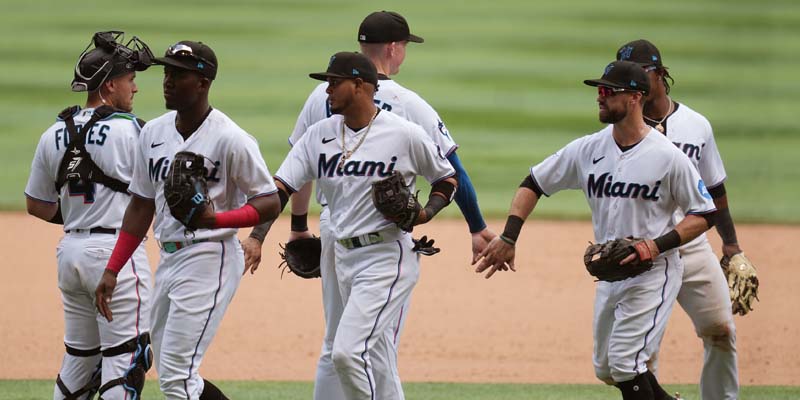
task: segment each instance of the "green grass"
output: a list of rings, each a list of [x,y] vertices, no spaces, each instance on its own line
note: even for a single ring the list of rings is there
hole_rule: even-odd
[[[620,396],[618,389],[599,384],[594,385],[514,384],[469,384],[447,383],[404,383],[404,388],[406,399],[443,400],[572,400],[576,399],[591,400],[618,400]],[[308,382],[264,382],[242,381],[215,381],[216,385],[230,398],[241,400],[283,400],[308,399],[312,397],[313,384]],[[5,400],[24,400],[48,398],[52,396],[53,382],[42,380],[0,380],[0,392]],[[741,388],[741,398],[746,399],[771,400],[794,400],[800,396],[800,388],[777,386],[746,386]],[[665,385],[666,390],[680,392],[685,399],[700,399],[696,385]],[[156,383],[151,380],[146,383],[143,395],[143,399],[162,398]]]
[[[138,1],[135,7],[110,10],[106,3],[90,0],[78,8],[66,2],[7,0],[0,18],[0,109],[0,146],[6,153],[0,179],[0,209],[24,208],[23,192],[37,138],[65,105],[84,102],[84,96],[68,91],[74,62],[94,31],[114,27],[140,36],[158,53],[180,39],[204,40],[214,47],[220,59],[219,78],[212,89],[212,102],[258,138],[271,171],[276,171],[287,150],[286,139],[305,98],[315,84],[306,73],[324,69],[331,53],[356,49],[355,31],[363,16],[376,9],[397,9],[409,19],[412,31],[426,38],[424,45],[411,44],[398,81],[418,92],[438,110],[461,147],[459,153],[474,181],[485,215],[504,216],[516,186],[531,166],[576,137],[598,130],[594,92],[580,81],[598,76],[621,43],[644,36],[658,44],[675,80],[673,97],[709,117],[729,173],[727,185],[734,218],[738,221],[800,223],[800,208],[793,203],[800,195],[800,162],[794,154],[800,145],[796,116],[800,106],[800,79],[800,3],[790,0],[753,1],[729,0],[642,2],[633,0],[548,2],[503,0],[471,3],[466,7],[457,0],[358,3],[317,1]],[[160,67],[139,74],[136,113],[149,120],[163,113]],[[537,215],[553,218],[586,218],[589,212],[580,193],[564,193],[544,201]],[[454,206],[445,215],[457,216]]]

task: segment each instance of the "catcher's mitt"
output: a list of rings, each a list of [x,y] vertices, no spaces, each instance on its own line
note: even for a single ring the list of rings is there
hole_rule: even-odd
[[[643,239],[629,238],[622,238],[608,241],[602,244],[590,244],[587,248],[584,255],[584,262],[588,272],[599,280],[612,282],[627,279],[636,276],[649,270],[653,267],[653,259],[651,255],[648,251],[641,251],[637,250],[637,245],[645,244]],[[620,265],[621,261],[633,253],[639,254],[635,260],[624,265]]]
[[[422,208],[417,199],[416,195],[412,194],[399,171],[394,171],[393,175],[385,179],[372,183],[372,200],[377,210],[385,217],[389,220],[394,222],[401,229],[408,232],[411,232]]]
[[[727,278],[732,306],[732,312],[735,314],[744,315],[753,310],[752,303],[757,300],[759,282],[755,267],[742,252],[731,257],[723,256],[720,262],[721,266]]]
[[[172,216],[180,222],[190,230],[199,229],[196,225],[197,217],[203,213],[207,207],[213,207],[209,197],[206,179],[207,170],[204,166],[204,156],[186,151],[181,151],[176,154],[170,166],[167,177],[164,183],[164,195]]]
[[[317,278],[321,276],[320,270],[321,240],[317,237],[298,239],[280,245],[283,252],[278,253],[283,261],[278,265],[282,270],[281,277],[287,267],[292,273],[304,279]]]

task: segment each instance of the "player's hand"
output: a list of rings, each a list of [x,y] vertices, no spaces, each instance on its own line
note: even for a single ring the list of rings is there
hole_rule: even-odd
[[[117,276],[113,271],[105,270],[95,291],[96,306],[100,314],[107,319],[108,322],[113,321],[113,316],[109,304],[112,298],[112,294],[115,288],[117,281]]]
[[[492,240],[498,235],[486,228],[481,231],[471,234],[472,238],[472,249],[473,255],[471,265],[475,265],[480,258],[482,253],[486,248],[490,242]]]
[[[245,267],[243,272],[243,276],[248,270],[252,274],[254,274],[260,264],[262,253],[262,247],[263,243],[257,239],[250,237],[248,237],[241,243],[244,254]]]
[[[660,253],[658,248],[654,241],[649,239],[646,239],[640,242],[645,244],[645,246],[634,246],[634,251],[620,262],[619,265],[624,265],[634,261],[638,259],[643,260],[654,260]]]
[[[516,271],[514,263],[515,253],[515,247],[501,240],[497,235],[480,254],[481,260],[475,271],[477,273],[481,273],[488,269],[489,270],[485,277],[487,279],[491,277],[495,272],[509,270]]]
[[[723,256],[731,257],[735,255],[743,252],[738,243],[734,243],[736,244],[723,244],[722,249]]]
[[[311,231],[305,230],[307,231],[300,232],[294,231],[290,231],[290,233],[287,242],[290,242],[295,240],[300,239],[312,238],[314,236],[309,232]]]

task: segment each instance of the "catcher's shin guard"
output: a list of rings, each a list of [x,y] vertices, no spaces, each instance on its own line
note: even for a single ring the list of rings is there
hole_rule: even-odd
[[[127,353],[134,353],[133,361],[122,377],[110,380],[101,387],[99,391],[101,399],[104,392],[118,385],[122,385],[124,390],[128,392],[130,400],[137,400],[141,398],[141,394],[145,381],[145,375],[152,365],[153,359],[153,353],[151,349],[149,333],[144,333],[118,346],[103,351],[103,357],[112,357]]]
[[[99,360],[88,382],[82,387],[74,392],[71,392],[62,379],[60,373],[56,379],[56,384],[58,388],[64,396],[64,400],[76,400],[85,395],[87,399],[91,399],[100,388],[101,381],[102,359]],[[86,357],[93,357],[100,354],[100,350],[99,348],[88,350],[81,350],[65,345],[68,356],[85,358]]]

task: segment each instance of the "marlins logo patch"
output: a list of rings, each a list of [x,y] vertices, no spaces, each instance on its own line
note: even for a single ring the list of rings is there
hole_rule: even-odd
[[[620,49],[619,54],[620,60],[626,60],[630,59],[633,50],[633,46],[625,46],[624,48]]]
[[[702,197],[706,198],[707,199],[712,199],[712,197],[702,179],[701,179],[699,180],[698,181],[697,188]]]

